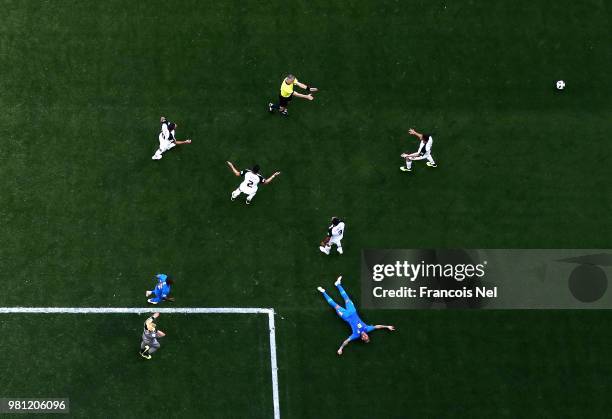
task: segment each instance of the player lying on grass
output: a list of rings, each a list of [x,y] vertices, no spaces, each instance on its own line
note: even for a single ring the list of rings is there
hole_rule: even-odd
[[[266,179],[259,173],[260,169],[259,165],[255,165],[252,169],[248,169],[240,171],[239,172],[233,164],[228,161],[226,162],[236,177],[244,177],[244,179],[237,189],[232,192],[231,197],[231,201],[234,201],[241,193],[245,193],[247,195],[246,202],[249,205],[257,192],[259,183],[266,184],[270,183],[276,176],[280,175],[280,172],[276,171],[273,175]]]
[[[151,304],[157,304],[164,301],[169,301],[173,302],[174,298],[169,296],[171,289],[171,285],[173,285],[173,280],[168,278],[166,274],[157,274],[156,278],[158,282],[153,290],[149,290],[145,292],[146,297],[151,297],[149,296],[154,295],[154,297],[148,299],[147,302]]]
[[[161,338],[165,336],[165,333],[157,329],[154,320],[159,317],[159,313],[155,312],[157,313],[153,313],[151,317],[147,318],[144,324],[144,328],[141,345],[140,354],[143,358],[147,359],[151,359],[151,355],[155,352],[160,348],[160,344],[157,338]]]
[[[437,167],[435,162],[431,154],[431,150],[433,142],[432,134],[423,134],[418,132],[411,128],[409,131],[409,134],[415,136],[420,139],[420,144],[417,152],[409,154],[408,153],[404,153],[400,156],[405,159],[406,165],[401,167],[399,169],[406,172],[410,172],[412,169],[412,162],[416,160],[420,160],[427,159],[427,166],[432,167]]]
[[[318,91],[318,89],[299,82],[295,76],[291,74],[286,76],[281,84],[278,103],[269,103],[269,112],[271,113],[278,109],[283,116],[288,116],[287,106],[294,96],[312,101],[314,98],[312,94],[310,94]],[[294,91],[294,86],[296,85],[309,93],[305,95]]]
[[[339,276],[334,284],[338,289],[345,302],[345,308],[343,308],[330,297],[322,287],[318,287],[318,289],[323,295],[325,299],[328,303],[344,321],[348,323],[352,330],[352,334],[345,340],[337,351],[338,355],[342,355],[344,349],[351,341],[360,338],[364,343],[369,343],[370,339],[368,333],[374,330],[381,329],[387,329],[391,331],[395,330],[394,326],[380,325],[371,326],[361,320],[353,303],[341,285],[342,276]]]
[[[177,145],[190,144],[192,140],[188,139],[183,141],[176,140],[175,135],[175,129],[179,126],[172,122],[166,120],[166,119],[163,115],[160,119],[161,125],[161,130],[158,137],[159,141],[159,148],[152,157],[153,160],[161,160],[163,153],[171,149]]]

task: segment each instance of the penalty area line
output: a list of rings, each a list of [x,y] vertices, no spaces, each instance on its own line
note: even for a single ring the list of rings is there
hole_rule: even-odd
[[[270,308],[255,308],[215,307],[211,308],[205,307],[184,307],[158,308],[154,306],[145,308],[125,307],[0,307],[0,314],[139,314],[155,312],[173,314],[267,314],[268,318],[270,353],[270,361],[272,384],[274,419],[280,419],[280,409],[278,383],[278,372],[276,344],[274,309]]]

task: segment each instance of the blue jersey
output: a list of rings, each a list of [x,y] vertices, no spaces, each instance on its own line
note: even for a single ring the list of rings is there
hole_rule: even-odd
[[[170,287],[165,281],[157,284],[154,290],[154,293],[157,298],[163,298],[167,297],[170,292]]]
[[[157,274],[156,277],[158,281],[155,287],[152,291],[155,297],[151,299],[151,302],[156,302],[158,303],[162,301],[169,295],[171,288],[166,282],[168,276],[164,274]]]
[[[350,325],[353,333],[349,336],[349,340],[354,340],[360,338],[362,332],[368,333],[375,329],[375,327],[367,324],[361,320],[356,310],[349,312],[347,309],[341,317],[345,321]]]

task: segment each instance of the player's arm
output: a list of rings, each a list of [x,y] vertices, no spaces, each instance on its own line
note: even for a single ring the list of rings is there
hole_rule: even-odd
[[[166,335],[165,333],[159,330],[157,330],[157,334],[159,338],[167,336]]]
[[[295,83],[296,85],[302,89],[306,90],[308,92],[317,92],[318,90],[317,88],[309,86],[296,80]]]
[[[338,355],[342,355],[343,351],[343,350],[351,341],[351,336],[344,341],[343,342],[337,352]]]
[[[180,140],[175,140],[175,143],[176,145],[189,144],[192,142],[191,139],[187,139],[182,141]]]
[[[161,116],[160,119],[160,123],[162,123],[166,122],[166,118],[165,116]]]
[[[375,325],[374,328],[378,330],[381,329],[387,329],[391,331],[394,331],[395,329],[395,327],[390,325]]]
[[[295,97],[306,99],[311,101],[315,98],[310,94],[305,95],[294,91],[293,96],[297,96]]]
[[[240,173],[230,161],[228,161],[226,162],[234,174],[235,176],[240,177]]]
[[[411,128],[410,128],[408,132],[409,134],[417,137],[421,140],[423,139],[423,134],[418,132],[415,130]]]
[[[273,174],[273,175],[266,179],[264,183],[267,184],[271,182],[274,178],[281,174],[282,173],[278,171]]]

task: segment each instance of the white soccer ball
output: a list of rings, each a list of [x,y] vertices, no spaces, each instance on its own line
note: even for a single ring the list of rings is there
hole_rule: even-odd
[[[565,82],[562,80],[560,80],[556,82],[556,88],[559,90],[563,90],[565,87]]]

